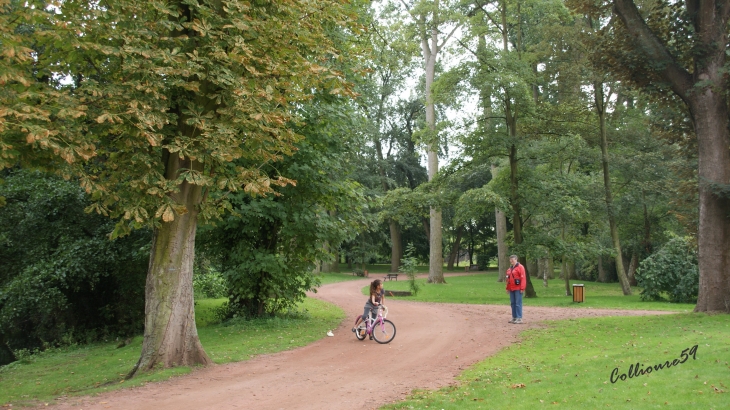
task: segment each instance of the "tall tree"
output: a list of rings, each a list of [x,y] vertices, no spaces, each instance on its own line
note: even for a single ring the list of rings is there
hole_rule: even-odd
[[[66,0],[53,9],[31,3],[0,1],[0,20],[5,58],[0,59],[0,79],[4,83],[0,95],[0,167],[10,167],[27,160],[45,160],[43,164],[67,176],[76,174],[95,202],[88,210],[122,218],[113,234],[120,235],[147,224],[155,228],[146,286],[145,331],[141,357],[130,375],[157,367],[211,363],[198,340],[193,311],[192,272],[197,220],[213,218],[231,208],[225,196],[217,193],[243,190],[252,195],[271,193],[273,186],[291,183],[289,178],[264,174],[260,167],[293,152],[293,144],[300,138],[289,125],[297,119],[293,106],[310,98],[312,90],[325,87],[335,94],[346,94],[350,91],[341,74],[326,65],[340,56],[327,35],[342,26],[358,32],[353,14],[339,1],[308,2],[174,1],[164,3],[135,0],[104,3]],[[249,166],[234,163],[243,159]]]
[[[623,79],[660,97],[674,94],[684,102],[692,119],[697,140],[699,189],[699,225],[698,232],[700,287],[696,311],[719,311],[730,312],[730,221],[727,217],[730,201],[727,188],[730,184],[730,135],[728,129],[728,81],[725,70],[728,47],[728,19],[730,15],[730,2],[714,0],[691,1],[645,5],[641,10],[633,0],[613,0],[610,4],[616,17],[603,30],[605,45],[596,52],[595,60]],[[581,6],[598,15],[602,12],[594,2],[579,2]],[[598,3],[599,7],[608,4]]]
[[[387,8],[376,15],[371,24],[368,39],[373,49],[372,58],[366,63],[369,73],[359,84],[358,91],[361,95],[358,101],[368,120],[367,133],[374,147],[374,163],[379,179],[380,188],[383,194],[397,186],[395,174],[398,170],[399,152],[395,152],[401,135],[404,131],[399,116],[404,113],[396,108],[399,102],[398,95],[403,93],[406,81],[413,68],[411,63],[412,45],[402,39],[402,34],[397,28],[397,23],[391,23],[391,9]],[[386,221],[389,229],[391,249],[391,261],[390,272],[398,272],[403,252],[401,233],[402,228],[394,218]],[[407,151],[409,144],[399,147]],[[406,111],[406,115],[412,114]]]
[[[520,149],[525,147],[530,136],[520,132],[518,124],[530,115],[534,108],[535,100],[530,84],[535,81],[530,61],[525,58],[525,50],[523,16],[521,10],[521,2],[511,3],[505,0],[488,3],[478,1],[474,2],[474,12],[469,12],[471,33],[477,38],[477,45],[470,47],[462,42],[476,56],[477,73],[481,83],[480,92],[483,115],[482,131],[476,137],[481,145],[485,135],[490,143],[478,153],[478,157],[506,157],[505,169],[510,173],[509,201],[514,244],[519,245],[523,243],[525,217],[522,203],[524,199],[519,187],[521,154]],[[527,281],[526,297],[532,297],[536,295],[528,274]],[[487,34],[491,36],[490,42],[481,38]],[[492,110],[491,104],[496,105]]]
[[[598,117],[600,138],[601,154],[601,159],[603,174],[606,206],[607,210],[611,239],[614,248],[617,273],[622,289],[624,295],[631,295],[631,288],[626,274],[624,270],[623,258],[620,240],[617,225],[615,218],[614,207],[609,166],[608,141],[606,125],[607,108],[608,100],[611,96],[611,93],[606,94],[604,90],[604,83],[601,81],[594,81],[593,85],[594,99],[595,103],[594,107]]]
[[[453,5],[448,3],[444,4],[439,0],[418,0],[409,5],[405,0],[400,1],[412,18],[416,31],[417,38],[421,45],[421,50],[425,75],[425,87],[424,94],[425,100],[426,128],[422,138],[427,146],[427,160],[429,181],[436,177],[439,170],[439,163],[438,156],[440,143],[436,125],[436,114],[433,90],[433,85],[436,78],[436,69],[438,58],[443,49],[460,25],[454,23],[451,10]],[[445,283],[443,275],[443,243],[442,211],[433,207],[430,211],[429,260],[428,283]],[[444,29],[448,32],[445,36],[441,36]]]
[[[293,308],[305,298],[307,291],[315,290],[318,282],[312,271],[317,261],[330,259],[329,250],[322,244],[329,243],[338,248],[343,241],[352,239],[365,223],[363,211],[367,206],[362,194],[363,187],[350,179],[354,163],[350,159],[357,151],[351,149],[362,142],[357,129],[360,123],[351,121],[358,116],[351,104],[331,96],[319,94],[312,102],[304,103],[300,109],[305,123],[296,130],[306,138],[296,144],[297,151],[290,157],[285,158],[270,167],[268,171],[273,174],[274,166],[278,172],[297,176],[297,184],[276,188],[276,195],[253,198],[243,193],[229,194],[235,213],[216,223],[216,227],[209,227],[199,239],[209,259],[218,263],[222,274],[228,282],[228,314],[232,316],[249,317],[278,313]]]

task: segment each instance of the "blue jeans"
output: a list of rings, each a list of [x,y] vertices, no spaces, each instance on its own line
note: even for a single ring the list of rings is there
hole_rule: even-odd
[[[510,300],[512,312],[512,317],[516,319],[517,318],[522,319],[522,294],[520,290],[510,291]]]

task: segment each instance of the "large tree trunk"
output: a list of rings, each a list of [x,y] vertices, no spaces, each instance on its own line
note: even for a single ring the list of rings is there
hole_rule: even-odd
[[[689,107],[696,133],[699,155],[699,227],[698,232],[699,258],[699,294],[695,311],[719,311],[730,312],[730,220],[727,216],[730,200],[713,193],[713,184],[730,185],[730,144],[728,130],[728,114],[726,94],[727,80],[724,71],[727,47],[727,25],[730,14],[730,6],[727,1],[693,1],[684,3],[693,26],[693,40],[698,52],[693,54],[694,62],[691,73],[676,61],[661,41],[649,28],[632,0],[614,0],[614,10],[635,40],[633,46],[645,54],[660,69],[658,73],[665,79],[672,89]]]
[[[730,143],[728,139],[728,111],[725,103],[724,92],[715,92],[709,87],[696,96],[692,108],[699,149],[699,177],[700,195],[698,240],[699,248],[699,294],[695,311],[701,312],[718,311],[730,312],[730,219],[727,214],[730,209],[730,200],[714,194],[712,184],[730,184]],[[714,67],[717,75],[721,76],[721,65]]]
[[[438,51],[438,31],[434,26],[431,30],[431,46],[427,37],[422,38],[422,48],[425,68],[426,124],[431,133],[435,134],[435,106],[431,88],[435,78],[435,65]],[[442,213],[440,209],[431,207],[430,212],[429,259],[429,270],[428,283],[445,283],[443,271],[442,218]],[[438,153],[439,145],[437,136],[432,134],[428,146],[427,158],[428,172],[428,180],[431,181],[438,174]]]
[[[183,182],[178,193],[172,196],[173,201],[186,207],[187,213],[174,215],[174,220],[162,223],[154,232],[146,283],[145,300],[145,326],[141,357],[128,377],[133,377],[138,371],[147,371],[159,367],[189,366],[199,364],[207,365],[213,363],[203,349],[198,337],[195,321],[192,283],[198,208],[202,198],[202,187]],[[183,169],[194,167],[202,172],[202,164],[188,160],[179,160],[178,154],[170,154],[167,163],[166,178],[173,179]]]
[[[429,257],[429,272],[428,283],[446,283],[443,274],[443,260],[442,237],[442,214],[440,209],[431,208],[430,213],[430,221],[431,231],[429,244],[430,248]]]
[[[396,221],[392,220],[391,219],[390,224],[391,248],[391,261],[390,272],[393,273],[398,272],[401,262],[403,256],[403,252],[400,227]]]

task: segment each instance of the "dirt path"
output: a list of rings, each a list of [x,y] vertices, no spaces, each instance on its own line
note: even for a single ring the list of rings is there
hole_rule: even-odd
[[[335,337],[327,337],[308,346],[276,354],[259,356],[249,361],[209,367],[168,381],[107,393],[94,397],[72,398],[56,407],[63,409],[144,409],[159,410],[176,409],[371,409],[403,398],[413,389],[436,388],[450,384],[462,370],[518,340],[517,335],[522,330],[537,326],[543,320],[585,317],[658,314],[669,312],[524,307],[525,325],[507,324],[511,316],[509,306],[422,303],[390,299],[386,301],[390,311],[388,318],[397,326],[397,335],[391,344],[381,345],[373,341],[358,341],[350,330],[355,315],[361,311],[366,297],[359,291],[371,279],[337,283],[322,287],[316,297],[342,307],[349,316],[334,332]]]

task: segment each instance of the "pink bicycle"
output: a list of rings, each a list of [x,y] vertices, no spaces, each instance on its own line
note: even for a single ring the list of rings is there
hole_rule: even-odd
[[[373,317],[372,311],[366,320],[363,321],[356,327],[355,332],[357,339],[364,340],[366,335],[370,335],[370,338],[381,344],[385,344],[388,343],[394,339],[396,332],[395,326],[391,321],[386,319],[388,311],[387,307],[380,305],[377,310],[377,316]]]

